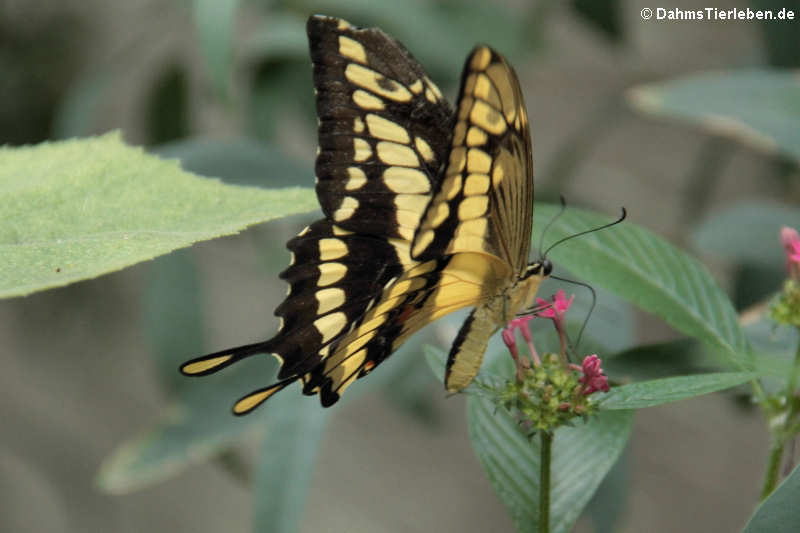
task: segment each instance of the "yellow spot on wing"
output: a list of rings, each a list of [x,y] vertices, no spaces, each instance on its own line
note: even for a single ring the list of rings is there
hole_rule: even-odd
[[[504,169],[503,165],[499,164],[495,164],[492,174],[492,184],[496,187],[501,183],[504,177]]]
[[[346,276],[347,270],[346,266],[344,264],[336,262],[331,262],[327,263],[318,264],[318,268],[320,275],[316,285],[323,287],[337,282]]]
[[[463,190],[465,196],[469,196],[488,193],[490,183],[489,176],[485,174],[470,174],[467,178]]]
[[[471,121],[492,134],[499,135],[505,132],[506,128],[506,123],[503,115],[484,101],[479,100],[474,103],[470,116]]]
[[[409,194],[399,194],[395,196],[394,202],[397,208],[397,220],[400,225],[415,228],[429,200],[428,196]]]
[[[415,94],[419,94],[423,89],[423,85],[422,80],[418,79],[409,86],[409,89]]]
[[[328,261],[342,257],[347,254],[347,246],[342,240],[333,238],[324,238],[319,240],[319,245],[320,261]]]
[[[358,162],[365,161],[371,157],[372,153],[371,147],[367,141],[363,139],[359,138],[354,138],[354,160]]]
[[[434,154],[431,148],[427,142],[423,138],[419,137],[415,137],[415,145],[419,153],[422,157],[425,162],[431,162],[434,158]]]
[[[437,227],[443,223],[447,218],[449,214],[449,209],[448,204],[444,202],[440,202],[436,207],[430,210],[428,215],[429,221],[431,226]]]
[[[470,173],[479,173],[488,174],[490,170],[492,161],[490,156],[485,152],[477,148],[471,148],[468,153],[467,158],[467,168]]]
[[[491,58],[491,54],[488,48],[483,48],[476,50],[472,58],[471,65],[470,65],[473,70],[483,70],[487,67],[489,63]]]
[[[434,93],[429,87],[427,90],[426,88],[425,95],[426,99],[432,103],[436,103],[437,101],[436,95]]]
[[[194,374],[201,373],[214,368],[225,363],[226,362],[231,359],[232,355],[224,355],[187,364],[182,367],[182,371],[187,374]]]
[[[317,313],[322,314],[326,313],[341,306],[345,301],[345,293],[343,289],[337,288],[329,288],[320,290],[315,293],[315,297],[318,303]]]
[[[460,204],[458,210],[458,216],[461,221],[481,217],[486,211],[488,207],[488,197],[483,195],[465,198]]]
[[[375,114],[368,114],[366,117],[367,126],[371,135],[378,138],[399,143],[406,144],[410,143],[410,138],[406,129],[396,123]]]
[[[452,149],[450,153],[449,160],[448,173],[456,173],[461,172],[464,168],[466,160],[466,148],[462,146],[457,146]]]
[[[367,110],[383,110],[385,107],[383,102],[380,98],[360,89],[353,92],[352,98],[355,104],[361,108]]]
[[[342,201],[338,209],[334,213],[333,220],[340,221],[350,218],[355,211],[358,207],[359,203],[357,199],[349,196],[346,196]]]
[[[413,250],[413,255],[416,256],[420,254],[423,251],[433,242],[435,234],[434,234],[433,230],[428,229],[418,236],[415,243]]]
[[[353,131],[356,133],[362,133],[364,130],[364,124],[361,118],[360,117],[356,117],[354,118]]]
[[[426,174],[414,168],[402,167],[388,167],[383,174],[383,180],[385,185],[392,191],[397,193],[416,194],[428,193],[430,189],[429,181]]]
[[[343,330],[346,324],[347,318],[344,312],[336,312],[319,318],[312,323],[322,337],[322,344],[326,343],[333,338]]]
[[[367,64],[367,58],[365,50],[360,43],[346,36],[340,35],[339,38],[339,53],[344,56],[364,64]]]
[[[411,100],[412,96],[411,92],[405,87],[394,80],[387,78],[375,71],[354,63],[349,63],[345,69],[345,77],[351,82],[378,95],[391,99],[398,102],[407,102]]]
[[[333,234],[336,236],[344,236],[351,235],[354,233],[352,232],[344,229],[338,226],[334,225],[332,227]]]
[[[350,191],[352,190],[356,190],[360,188],[367,183],[367,179],[366,175],[363,170],[357,167],[348,167],[347,170],[349,178],[345,185],[345,189]]]
[[[444,183],[441,191],[445,196],[448,200],[452,200],[459,192],[461,190],[462,178],[461,174],[455,174],[447,177]]]
[[[467,135],[466,142],[468,146],[478,146],[486,144],[488,137],[485,131],[477,127],[473,126],[470,127]]]
[[[442,94],[440,90],[437,85],[433,82],[426,76],[425,81],[428,86],[435,96],[440,99],[442,98]]]
[[[387,165],[393,165],[409,167],[419,167],[419,161],[414,150],[408,146],[387,141],[379,141],[376,148],[378,156],[383,163]]]
[[[265,390],[253,393],[237,401],[233,408],[234,414],[243,414],[253,409],[266,400],[276,392],[282,389],[283,385],[277,384]]]

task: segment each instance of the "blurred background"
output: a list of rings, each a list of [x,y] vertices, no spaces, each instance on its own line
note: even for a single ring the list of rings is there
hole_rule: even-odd
[[[642,20],[648,0],[424,1],[382,3],[359,0],[326,1],[0,0],[0,144],[19,145],[120,130],[126,141],[165,157],[180,158],[186,169],[234,183],[271,187],[312,185],[316,139],[314,103],[304,24],[311,12],[341,16],[360,26],[379,26],[405,44],[452,101],[465,55],[477,41],[489,43],[507,56],[521,78],[532,124],[537,200],[554,201],[562,192],[570,203],[613,214],[624,204],[631,220],[690,250],[708,264],[741,310],[762,301],[780,285],[784,272],[776,218],[800,200],[797,160],[740,134],[738,140],[654,113],[640,87],[690,75],[733,71],[770,72],[800,66],[800,26],[796,22]],[[202,380],[186,380],[176,372],[179,362],[197,355],[270,337],[278,324],[272,313],[286,291],[277,275],[289,262],[283,243],[319,213],[264,224],[232,237],[212,241],[94,280],[0,303],[0,531],[343,531],[354,532],[511,531],[512,523],[469,446],[462,396],[447,399],[421,355],[424,342],[448,347],[459,323],[458,316],[429,327],[328,411],[292,387],[251,417],[230,417],[230,404],[243,393],[272,381],[275,366],[265,358]],[[578,531],[726,532],[740,529],[756,502],[768,442],[759,414],[739,395],[728,393],[638,412],[630,446],[577,525]],[[617,351],[640,344],[673,341],[677,336],[661,322],[602,294],[594,332]],[[791,9],[800,17],[800,1],[714,0],[716,8]],[[757,78],[754,90],[730,106],[757,105],[767,88]],[[666,8],[698,9],[697,1],[673,0]],[[690,103],[709,96],[690,89],[682,97]],[[765,230],[758,224],[774,216],[776,221]]]

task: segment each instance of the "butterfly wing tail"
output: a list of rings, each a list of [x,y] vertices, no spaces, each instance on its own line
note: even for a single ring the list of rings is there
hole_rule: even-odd
[[[183,375],[190,376],[205,376],[216,372],[244,358],[257,354],[270,352],[270,342],[261,342],[252,344],[240,346],[209,354],[187,361],[180,366],[180,371]]]

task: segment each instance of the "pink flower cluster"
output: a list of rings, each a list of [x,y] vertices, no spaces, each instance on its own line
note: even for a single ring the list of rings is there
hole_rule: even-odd
[[[581,370],[584,375],[579,379],[579,383],[583,386],[581,393],[585,395],[589,395],[597,391],[609,392],[608,380],[601,367],[601,359],[595,354],[584,357]]]
[[[784,226],[781,230],[781,239],[786,255],[786,263],[788,272],[791,278],[796,280],[800,280],[800,236],[796,230],[792,228]]]

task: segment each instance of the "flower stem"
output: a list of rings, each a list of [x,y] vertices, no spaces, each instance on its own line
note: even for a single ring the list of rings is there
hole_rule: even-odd
[[[778,485],[780,469],[786,443],[795,437],[793,426],[798,409],[798,403],[794,397],[800,375],[800,343],[797,350],[792,370],[786,387],[785,398],[789,408],[782,421],[772,432],[773,441],[770,451],[760,497],[761,501],[767,498]]]
[[[552,442],[554,437],[553,433],[546,431],[541,431],[540,470],[539,503],[539,533],[549,533],[550,517],[550,479],[551,457]]]
[[[760,496],[760,501],[763,501],[770,495],[777,485],[780,468],[780,466],[784,448],[782,443],[775,439],[771,447],[767,467],[765,474]]]

